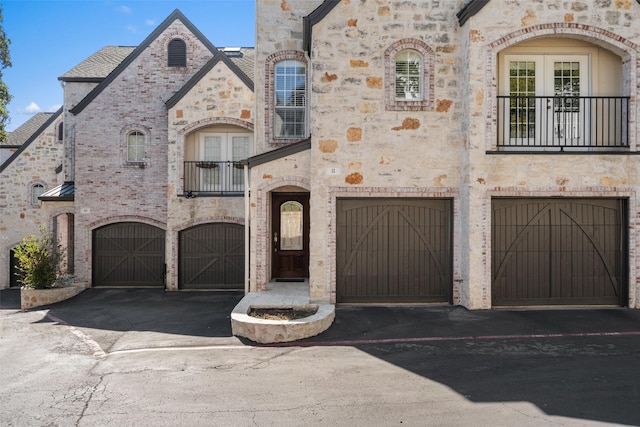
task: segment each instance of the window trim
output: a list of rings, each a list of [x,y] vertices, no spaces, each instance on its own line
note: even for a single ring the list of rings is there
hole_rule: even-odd
[[[265,60],[265,92],[266,96],[265,109],[265,121],[266,126],[265,133],[267,144],[274,146],[282,146],[302,141],[308,138],[310,130],[308,101],[309,89],[309,65],[304,52],[291,50],[274,53]],[[303,64],[305,68],[305,112],[304,117],[305,123],[304,136],[286,137],[282,137],[276,136],[275,121],[276,110],[275,105],[275,92],[276,88],[275,75],[276,64],[287,60],[294,60]]]
[[[417,39],[409,38],[396,41],[385,50],[385,104],[386,110],[395,111],[425,111],[432,110],[434,105],[434,71],[435,55],[433,50],[424,42]],[[397,98],[396,93],[396,63],[398,55],[405,51],[412,51],[421,57],[421,98],[417,99],[405,99]]]
[[[138,130],[133,130],[126,133],[126,155],[127,163],[144,163],[146,156],[146,135],[142,132]],[[132,141],[129,139],[133,136],[137,136],[142,138],[141,145],[139,139],[133,142],[136,144],[135,149],[136,155],[135,159],[130,159]],[[142,148],[142,157],[138,158],[139,153],[140,144]]]

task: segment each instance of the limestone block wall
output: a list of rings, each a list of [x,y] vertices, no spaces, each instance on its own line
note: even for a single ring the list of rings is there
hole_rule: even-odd
[[[639,234],[640,210],[638,203],[640,161],[637,157],[640,113],[637,101],[640,87],[640,65],[639,58],[640,28],[634,24],[640,17],[640,6],[635,2],[563,2],[559,1],[535,2],[504,1],[489,3],[466,23],[462,30],[462,43],[466,44],[468,68],[464,96],[468,101],[466,138],[469,142],[463,158],[467,169],[464,191],[468,191],[464,203],[468,204],[463,211],[463,225],[464,235],[462,251],[468,258],[468,264],[463,264],[463,275],[466,282],[465,306],[481,308],[490,308],[491,201],[493,197],[615,197],[628,198],[629,238],[629,306],[639,308],[640,282]],[[631,154],[605,155],[584,154],[566,155],[487,155],[487,151],[494,151],[497,137],[496,96],[500,91],[499,72],[501,51],[518,49],[522,52],[539,52],[546,41],[548,53],[572,47],[574,51],[589,53],[592,95],[623,95],[631,97],[629,138]],[[612,69],[609,64],[615,64],[617,58],[618,65]]]
[[[212,57],[212,53],[179,21],[175,21],[159,36],[89,104],[78,114],[75,126],[76,243],[75,262],[77,280],[83,282],[91,282],[91,237],[93,229],[110,223],[126,221],[140,221],[165,229],[167,219],[168,157],[167,140],[167,115],[165,102],[176,92]],[[126,134],[134,129],[145,134],[145,162],[127,164],[126,159]],[[178,68],[167,67],[166,49],[169,41],[177,37],[183,39],[187,46],[187,66]]]
[[[208,197],[185,198],[178,195],[183,195],[184,170],[183,163],[190,144],[195,145],[200,132],[223,132],[246,133],[253,139],[253,120],[254,98],[252,90],[243,83],[224,63],[220,62],[211,70],[179,101],[169,109],[168,146],[167,233],[166,253],[167,265],[167,289],[177,289],[178,244],[179,232],[195,225],[214,222],[227,222],[243,224],[245,215],[244,194],[238,197]]]
[[[464,65],[458,40],[455,15],[463,5],[457,1],[391,1],[375,2],[342,2],[313,28],[312,62],[311,123],[312,144],[311,155],[311,174],[312,232],[317,238],[311,238],[311,293],[317,299],[335,301],[335,197],[427,197],[450,198],[458,205],[460,183],[463,175],[462,153],[464,149],[462,95],[464,89],[461,77]],[[396,52],[406,47],[422,52],[425,71],[422,102],[395,102],[393,91],[395,70],[391,62]],[[454,289],[454,302],[458,302],[460,290]],[[454,229],[460,228],[456,221]]]
[[[42,202],[32,203],[31,196],[31,189],[34,184],[40,184],[44,186],[45,191],[55,187],[58,183],[59,176],[55,171],[56,167],[62,162],[63,152],[63,144],[56,139],[56,122],[48,127],[10,164],[4,169],[0,175],[0,288],[7,288],[10,284],[9,266],[10,262],[10,249],[16,246],[25,237],[31,235],[39,235],[41,226],[48,226],[46,216],[43,220]]]
[[[272,85],[273,75],[269,75],[267,68],[267,57],[284,53],[290,56],[297,55],[298,59],[304,59],[305,55],[303,51],[303,18],[308,15],[321,4],[322,0],[261,0],[256,2],[256,34],[255,83],[256,107],[255,118],[256,150],[254,154],[258,154],[278,148],[271,143],[269,136],[274,125],[269,115],[270,103],[268,88]]]
[[[64,118],[64,130],[65,152],[63,168],[64,178],[65,181],[74,181],[75,177],[75,167],[74,163],[75,157],[75,128],[78,117],[70,113],[69,110],[75,107],[98,83],[84,82],[67,82],[64,86],[63,114]]]

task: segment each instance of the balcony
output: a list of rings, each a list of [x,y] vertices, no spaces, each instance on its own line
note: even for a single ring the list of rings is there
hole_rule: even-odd
[[[580,152],[625,151],[629,149],[629,97],[617,96],[606,97],[602,96],[498,96],[498,120],[497,151],[524,152],[550,151],[555,152]]]
[[[231,195],[242,195],[244,191],[244,166],[241,162],[227,161],[184,161],[184,193],[189,196],[208,196]]]

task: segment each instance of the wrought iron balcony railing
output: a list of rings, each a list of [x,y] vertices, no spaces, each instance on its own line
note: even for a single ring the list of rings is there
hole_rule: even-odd
[[[499,150],[524,150],[579,151],[597,151],[629,148],[629,97],[619,96],[498,96],[498,135],[497,146]]]
[[[227,161],[184,161],[184,193],[195,195],[212,195],[242,193],[244,190],[244,177],[243,164],[239,162]]]

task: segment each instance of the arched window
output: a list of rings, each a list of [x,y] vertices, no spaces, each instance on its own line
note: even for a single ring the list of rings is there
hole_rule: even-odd
[[[181,39],[176,38],[169,42],[167,51],[168,65],[170,67],[186,67],[186,43]]]
[[[63,141],[64,139],[64,126],[62,121],[58,124],[57,135],[57,140],[59,141]]]
[[[295,60],[283,60],[275,64],[274,83],[274,99],[275,107],[274,138],[304,138],[306,135],[306,65],[302,62]]]
[[[415,50],[404,50],[395,55],[395,94],[396,100],[421,100],[423,97],[422,90],[424,85],[423,80],[422,66],[423,61],[421,56]]]
[[[127,162],[143,162],[145,154],[145,135],[138,131],[134,131],[127,134]]]
[[[44,192],[44,185],[37,183],[32,185],[31,190],[31,204],[35,206],[39,206],[39,201],[38,197],[42,195]]]
[[[434,51],[422,40],[409,38],[397,41],[387,48],[385,52],[385,106],[387,110],[404,111],[425,111],[433,108],[434,94]]]

